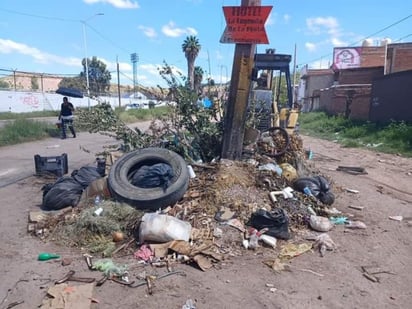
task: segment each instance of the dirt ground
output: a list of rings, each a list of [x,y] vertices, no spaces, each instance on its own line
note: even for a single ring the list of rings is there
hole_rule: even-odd
[[[130,288],[111,282],[95,288],[93,296],[99,303],[92,303],[91,308],[181,308],[190,298],[198,308],[410,308],[412,297],[412,160],[393,155],[381,154],[366,150],[342,148],[338,144],[304,136],[304,147],[313,150],[312,164],[323,173],[331,177],[336,198],[333,206],[345,214],[353,215],[351,219],[361,220],[367,225],[367,229],[353,230],[337,225],[328,233],[337,245],[337,250],[327,252],[323,258],[315,251],[305,253],[290,260],[288,271],[275,272],[262,261],[275,258],[285,242],[279,241],[276,249],[262,248],[252,251],[239,247],[237,253],[220,263],[214,268],[204,272],[190,265],[176,264],[173,269],[181,271],[186,275],[174,275],[160,279],[156,283],[152,295],[148,295],[147,287]],[[37,210],[41,202],[41,182],[35,177],[29,177],[0,187],[0,233],[1,237],[0,266],[2,277],[0,284],[0,308],[36,308],[41,304],[49,287],[73,268],[78,276],[100,278],[97,273],[89,271],[80,252],[69,248],[59,247],[50,242],[44,242],[27,234],[27,216],[29,210]],[[28,161],[46,145],[56,142],[51,140],[0,149],[0,158],[8,160],[8,167],[20,164],[17,154],[25,153]],[[77,140],[67,140],[57,153],[66,149],[74,153],[68,157],[77,158],[73,167],[92,162],[91,156],[76,157],[83,133]],[[38,252],[56,252],[72,260],[71,266],[62,266],[61,261],[55,260],[44,262],[37,261]],[[360,166],[366,169],[367,175],[354,175],[335,170],[339,166]],[[376,273],[373,278],[378,278],[379,282],[374,282],[364,276],[362,267]],[[135,267],[133,258],[124,257],[116,260]],[[391,220],[388,216],[403,216],[402,222]],[[355,189],[360,193],[351,193],[345,189]],[[159,274],[165,273],[166,269],[157,269]],[[362,211],[348,206],[364,207]]]

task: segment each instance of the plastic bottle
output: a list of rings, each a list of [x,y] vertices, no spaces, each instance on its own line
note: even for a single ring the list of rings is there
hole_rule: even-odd
[[[101,202],[100,194],[99,196],[98,194],[95,198],[94,203],[95,206],[99,206]]]
[[[41,261],[46,261],[52,259],[56,259],[60,258],[60,256],[56,254],[43,252],[38,255],[38,260]]]

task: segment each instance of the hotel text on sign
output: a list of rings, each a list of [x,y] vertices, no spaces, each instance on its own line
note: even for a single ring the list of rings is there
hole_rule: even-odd
[[[220,40],[221,43],[230,43],[253,44],[269,44],[265,29],[265,23],[271,11],[272,6],[229,6],[227,7],[223,7],[224,14],[227,24],[224,32]]]

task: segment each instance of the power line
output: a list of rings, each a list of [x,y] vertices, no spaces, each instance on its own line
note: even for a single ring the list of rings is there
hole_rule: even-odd
[[[378,31],[374,32],[374,33],[367,36],[360,40],[348,45],[349,47],[354,46],[355,46],[361,42],[362,42],[367,39],[393,27],[399,24],[412,17],[412,14],[409,15],[385,27]],[[306,63],[312,63],[316,61],[322,60],[322,59],[330,56],[334,54],[333,53],[329,53],[326,55],[324,55],[320,57]],[[405,38],[411,36],[412,34],[410,34],[406,36],[400,39],[400,40]],[[304,64],[302,63],[297,66],[301,66]]]
[[[78,22],[81,20],[69,19],[57,17],[46,16],[33,14],[21,12],[16,11],[2,8],[0,8],[0,11],[8,12],[9,13],[19,15],[32,17],[49,20],[55,20],[69,22]]]

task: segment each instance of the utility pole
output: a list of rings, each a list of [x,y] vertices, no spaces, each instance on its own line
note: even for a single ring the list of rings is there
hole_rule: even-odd
[[[252,71],[256,46],[256,44],[250,44],[236,43],[235,47],[230,86],[230,90],[224,122],[224,127],[222,149],[222,158],[237,160],[241,159],[242,155],[245,125]],[[254,6],[261,6],[261,0],[241,0],[241,7]]]
[[[119,66],[118,57],[116,57],[117,65],[117,74],[118,90],[118,95],[119,103],[119,107],[121,107],[121,99],[120,84],[120,77]]]
[[[293,104],[295,104],[297,100],[296,89],[296,42],[294,48],[294,53],[293,60],[294,58],[293,65],[293,101],[292,99]]]

